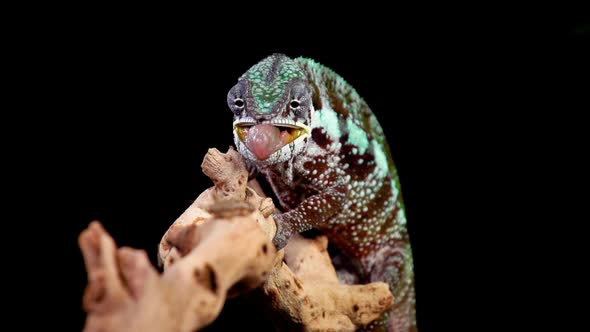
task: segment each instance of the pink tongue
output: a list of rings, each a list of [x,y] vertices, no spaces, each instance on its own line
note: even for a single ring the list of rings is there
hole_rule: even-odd
[[[269,157],[274,152],[281,148],[283,144],[280,138],[280,130],[275,126],[268,124],[260,124],[249,128],[248,135],[245,143],[248,148],[258,159],[263,160]]]

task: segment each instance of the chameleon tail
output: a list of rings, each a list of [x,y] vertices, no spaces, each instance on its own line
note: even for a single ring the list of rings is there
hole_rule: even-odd
[[[412,255],[410,246],[403,255],[404,257],[403,261],[399,259],[401,251],[390,252],[382,265],[371,271],[370,282],[380,281],[387,282],[394,295],[394,303],[391,310],[379,319],[373,322],[360,331],[373,332],[417,332],[415,305],[415,296]]]

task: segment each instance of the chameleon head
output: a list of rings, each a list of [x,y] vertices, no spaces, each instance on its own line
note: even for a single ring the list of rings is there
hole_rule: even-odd
[[[302,69],[295,61],[282,54],[274,54],[264,59],[252,67],[243,75],[239,78],[238,82],[229,92],[227,98],[228,105],[234,114],[233,131],[236,148],[245,158],[259,165],[269,165],[284,162],[301,153],[304,149],[311,131],[310,126],[311,116],[313,111],[312,98],[312,90]]]

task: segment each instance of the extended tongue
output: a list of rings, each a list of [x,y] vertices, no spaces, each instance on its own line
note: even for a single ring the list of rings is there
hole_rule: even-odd
[[[270,124],[260,124],[254,126],[249,129],[247,138],[245,144],[250,151],[260,160],[263,160],[267,158],[273,153],[282,147],[284,144],[281,140],[281,133],[278,128]]]

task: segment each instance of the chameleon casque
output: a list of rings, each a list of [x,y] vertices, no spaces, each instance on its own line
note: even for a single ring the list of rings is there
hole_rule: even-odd
[[[379,281],[388,282],[395,298],[395,303],[388,315],[368,326],[366,330],[385,331],[416,331],[414,283],[412,255],[398,176],[383,131],[374,114],[352,86],[332,70],[310,59],[304,58],[292,59],[282,54],[273,54],[251,67],[228,93],[227,102],[234,115],[233,129],[235,146],[254,172],[263,176],[272,189],[285,212],[273,215],[278,227],[274,242],[279,249],[285,246],[291,235],[312,229],[319,230],[328,236],[330,243],[338,248],[344,258],[343,263],[355,277],[347,282],[361,283]]]

